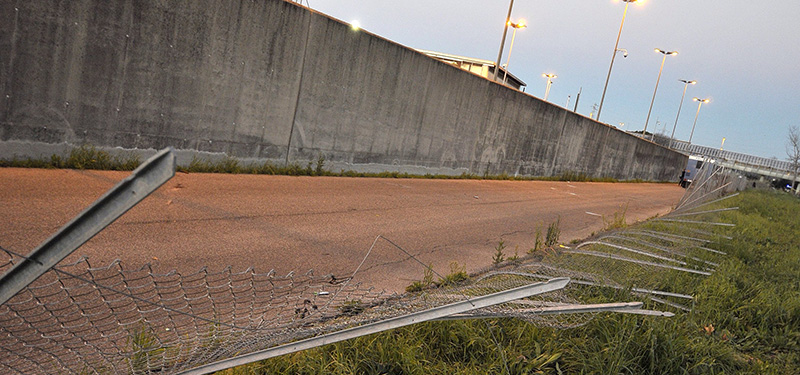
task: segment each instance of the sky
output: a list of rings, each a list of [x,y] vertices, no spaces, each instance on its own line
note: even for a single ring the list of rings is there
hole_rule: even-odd
[[[711,102],[701,107],[691,143],[720,148],[724,136],[724,150],[786,160],[786,140],[790,126],[800,125],[800,0],[777,0],[766,2],[747,0],[645,0],[629,5],[619,45],[628,51],[628,58],[617,55],[600,117],[601,121],[628,131],[644,128],[663,56],[653,50],[657,48],[680,53],[666,58],[647,129],[671,135],[678,111],[684,86],[678,79],[697,80],[698,84],[688,87],[675,132],[676,139],[689,140],[698,105],[691,98],[710,98]],[[515,0],[511,20],[525,19],[528,27],[517,31],[508,70],[527,83],[526,93],[543,98],[546,86],[545,73],[557,74],[547,100],[573,109],[577,93],[581,91],[577,112],[589,116],[595,103],[599,105],[626,2],[619,0]],[[495,61],[498,53],[510,1],[504,0],[303,0],[303,5],[346,22],[358,21],[362,29],[409,47]],[[513,29],[509,29],[502,64],[506,62]]]

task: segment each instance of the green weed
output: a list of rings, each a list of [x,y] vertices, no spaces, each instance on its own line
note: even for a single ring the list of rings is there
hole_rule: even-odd
[[[620,208],[620,210],[614,212],[612,218],[608,218],[603,214],[602,218],[604,225],[604,230],[607,231],[615,229],[619,229],[627,227],[626,214],[628,207],[627,203]]]
[[[517,245],[515,246],[514,255],[507,258],[508,261],[514,263],[518,261],[520,259],[519,254],[519,246]]]
[[[431,266],[427,266],[424,271],[423,279],[420,281],[415,281],[410,285],[406,287],[406,291],[410,293],[419,292],[425,289],[429,288],[434,284],[433,277],[433,271]]]
[[[542,227],[540,223],[536,228],[535,230],[534,239],[534,247],[529,250],[528,252],[529,254],[533,254],[542,249],[544,244],[544,240],[542,234]]]
[[[456,262],[452,262],[450,265],[450,273],[447,274],[438,281],[438,286],[444,286],[457,285],[469,279],[467,272],[466,274],[465,266],[460,265]]]
[[[505,261],[505,256],[503,252],[503,251],[506,247],[503,240],[500,240],[498,244],[495,248],[495,252],[492,259],[492,264],[497,265]]]
[[[165,348],[162,348],[158,339],[147,324],[144,323],[129,332],[127,342],[132,354],[127,360],[131,369],[133,374],[145,374],[150,373],[150,364],[160,365],[165,353]]]
[[[553,222],[548,226],[545,239],[544,245],[548,247],[552,247],[558,243],[560,236],[561,232],[560,225],[560,217],[554,222]]]

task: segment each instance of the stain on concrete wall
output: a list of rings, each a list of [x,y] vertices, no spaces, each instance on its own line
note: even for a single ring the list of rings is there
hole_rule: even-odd
[[[172,146],[178,149],[284,162],[302,162],[324,156],[331,166],[359,170],[394,170],[439,173],[503,173],[529,175],[556,175],[566,172],[625,179],[672,180],[678,175],[687,157],[548,103],[448,65],[367,32],[351,30],[346,24],[282,0],[126,0],[22,1],[0,0],[0,144],[29,142],[33,151],[37,144],[83,144],[130,149],[155,149]]]

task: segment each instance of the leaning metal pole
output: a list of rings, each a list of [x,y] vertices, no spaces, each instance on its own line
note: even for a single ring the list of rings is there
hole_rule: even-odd
[[[114,221],[174,176],[175,172],[175,156],[171,147],[159,152],[137,168],[132,173],[81,213],[4,274],[0,279],[0,306],[15,295]]]
[[[662,73],[665,62],[666,61],[667,53],[664,53],[657,80],[653,95],[646,120],[642,136],[644,138],[646,138],[646,133],[654,102]]]
[[[627,12],[628,6],[631,2],[627,0],[625,1],[626,5],[625,6],[621,24],[615,44],[609,69],[600,102],[599,106],[596,120],[600,122],[600,115],[603,107],[604,99],[608,85],[615,58],[618,48],[619,42],[624,24]]]
[[[514,1],[515,0],[511,0],[510,3],[507,18],[504,27],[503,36],[502,36],[500,48],[496,62],[493,77],[493,81],[497,81],[498,72],[500,68],[500,63],[502,58],[502,54],[504,49],[504,45],[507,34],[507,31],[511,17]]]
[[[414,324],[437,319],[523,298],[564,288],[569,282],[570,278],[557,278],[544,282],[536,283],[500,292],[426,310],[332,333],[275,347],[204,365],[178,374],[193,375],[207,374],[260,360],[271,358],[366,335],[385,331]]]
[[[674,136],[681,111],[683,102],[684,102],[686,91],[687,93],[688,84],[696,81],[690,81],[680,80],[685,84],[683,92],[682,97],[676,117],[676,119],[673,128],[672,135],[671,133],[669,148],[673,147],[674,140]]]

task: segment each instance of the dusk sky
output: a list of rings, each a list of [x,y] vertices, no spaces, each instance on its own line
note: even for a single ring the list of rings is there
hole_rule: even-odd
[[[702,105],[692,143],[719,148],[725,136],[724,149],[766,157],[786,159],[785,144],[789,126],[800,126],[800,0],[780,0],[765,2],[738,0],[647,0],[629,5],[619,47],[628,50],[628,58],[617,55],[601,115],[600,121],[628,130],[643,130],[662,58],[653,48],[680,52],[677,56],[667,57],[647,131],[672,133],[684,85],[678,79],[697,80],[697,85],[689,86],[677,125],[676,139],[688,140],[697,109],[693,97],[710,98],[712,102]],[[512,21],[524,18],[529,26],[517,32],[508,70],[527,83],[526,93],[542,98],[547,84],[543,73],[557,73],[548,100],[564,107],[570,95],[569,109],[573,108],[578,91],[582,88],[578,112],[589,117],[593,104],[599,104],[625,5],[621,0],[598,0],[554,1],[515,0]],[[495,61],[510,1],[500,0],[402,0],[303,0],[303,4],[346,22],[357,20],[363,29],[406,46]],[[506,62],[513,29],[509,29],[502,64]]]

